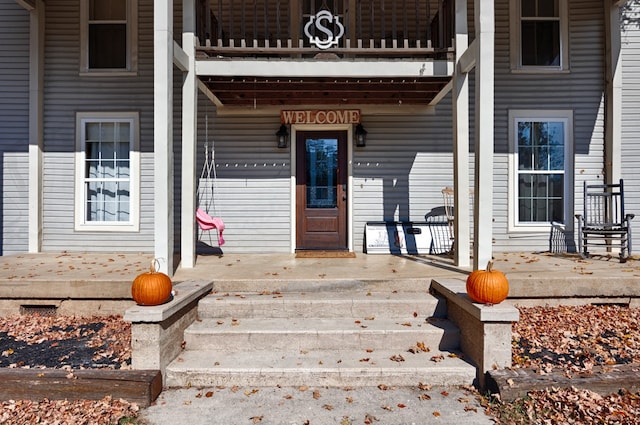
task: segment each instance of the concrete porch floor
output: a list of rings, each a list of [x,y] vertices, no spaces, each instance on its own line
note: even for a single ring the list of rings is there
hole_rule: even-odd
[[[383,285],[394,280],[398,290],[419,290],[427,288],[432,278],[456,278],[465,280],[470,270],[457,268],[449,256],[365,254],[358,254],[353,258],[296,258],[295,254],[226,254],[222,256],[198,256],[196,267],[189,269],[178,267],[173,278],[174,282],[196,279],[212,281],[216,290],[224,291],[261,290],[293,290],[315,284],[320,288],[336,288],[351,284]],[[130,284],[137,275],[149,269],[153,255],[146,253],[76,253],[58,252],[50,253],[9,255],[0,257],[0,298],[116,298],[125,299],[130,297]],[[616,257],[600,256],[584,259],[576,254],[521,253],[495,253],[495,268],[506,274],[510,284],[510,298],[601,297],[635,298],[640,296],[640,260],[635,256],[621,264]]]

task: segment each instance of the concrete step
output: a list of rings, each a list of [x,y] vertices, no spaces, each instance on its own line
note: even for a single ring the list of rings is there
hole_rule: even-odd
[[[260,293],[242,292],[216,293],[206,297],[199,302],[198,312],[199,318],[221,318],[230,317],[239,319],[252,317],[279,318],[305,317],[326,318],[341,318],[350,317],[359,318],[385,316],[402,318],[423,317],[444,317],[446,313],[446,304],[426,292],[419,293],[390,291],[378,292],[358,291],[324,292],[320,294],[312,292],[282,292],[265,291]]]
[[[459,348],[459,329],[446,319],[402,318],[404,319],[382,317],[354,318],[349,316],[340,318],[300,318],[292,316],[291,318],[204,319],[195,322],[185,330],[184,338],[187,349],[200,350],[241,350],[245,351],[266,350],[285,350],[302,351],[323,349],[362,350],[384,347],[405,351],[420,342],[432,349],[447,350]]]
[[[166,368],[165,383],[168,387],[208,386],[300,386],[357,387],[385,385],[390,386],[409,386],[421,383],[433,385],[470,385],[476,377],[476,369],[456,352],[436,351],[412,353],[398,350],[375,350],[371,352],[364,350],[274,351],[245,351],[240,348],[234,352],[210,350],[185,350]]]

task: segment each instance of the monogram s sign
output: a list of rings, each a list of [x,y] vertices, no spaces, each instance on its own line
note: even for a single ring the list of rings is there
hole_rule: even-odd
[[[340,21],[340,18],[331,14],[328,10],[322,10],[310,17],[304,28],[305,35],[308,37],[310,43],[323,50],[330,48],[332,46],[337,46],[340,39],[344,33],[344,27]]]

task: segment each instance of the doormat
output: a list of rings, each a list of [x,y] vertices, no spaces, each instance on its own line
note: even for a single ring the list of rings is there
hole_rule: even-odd
[[[320,250],[306,250],[296,252],[296,258],[355,258],[356,256],[354,252],[342,251]]]

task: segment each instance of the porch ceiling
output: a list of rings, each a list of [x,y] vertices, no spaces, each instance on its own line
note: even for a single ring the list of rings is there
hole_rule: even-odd
[[[201,77],[202,81],[224,106],[244,106],[327,105],[395,105],[402,104],[427,105],[444,89],[451,79],[450,77],[429,77],[419,78],[411,77],[389,78],[361,78],[277,77],[208,77]]]

